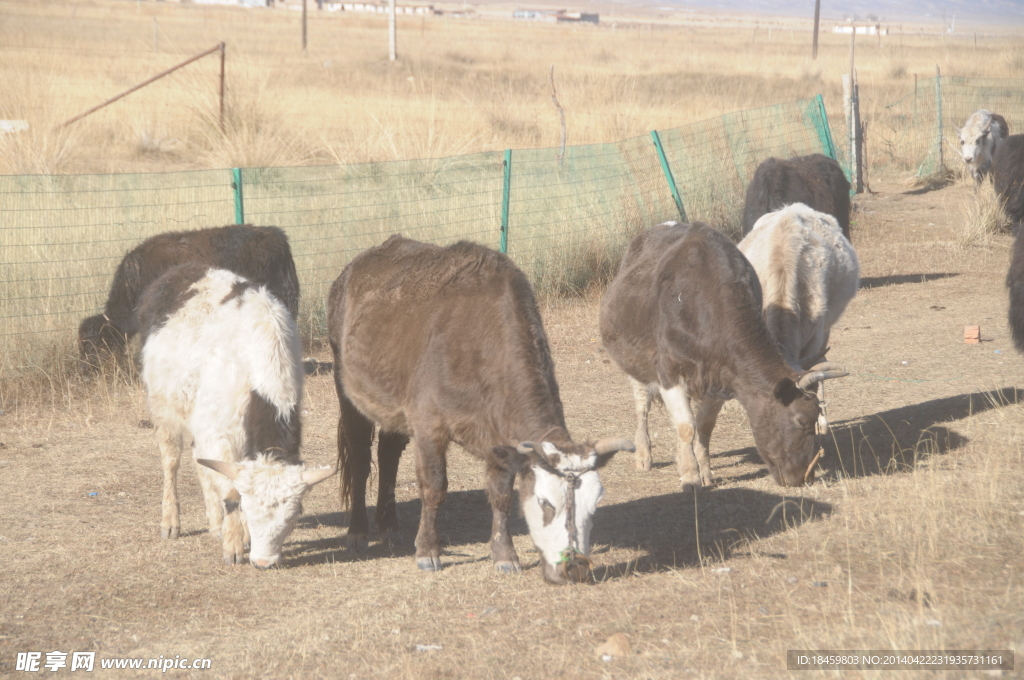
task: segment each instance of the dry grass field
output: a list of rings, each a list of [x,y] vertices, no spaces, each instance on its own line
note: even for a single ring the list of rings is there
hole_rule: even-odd
[[[450,156],[486,150],[557,146],[562,132],[547,79],[554,65],[558,98],[565,111],[569,145],[617,141],[743,109],[822,94],[835,122],[842,119],[841,74],[849,69],[849,37],[830,33],[831,22],[824,23],[818,60],[811,60],[807,22],[686,13],[674,21],[658,10],[632,10],[620,4],[594,5],[603,11],[601,25],[554,25],[510,20],[513,5],[480,7],[475,17],[398,17],[399,61],[388,62],[386,18],[379,15],[310,12],[308,51],[302,53],[299,12],[118,0],[3,0],[0,4],[0,82],[5,83],[0,118],[29,120],[29,134],[0,136],[0,173],[92,173],[357,162]],[[937,64],[946,75],[1010,77],[1024,68],[1024,42],[1018,34],[990,26],[943,38],[936,26],[900,24],[885,38],[860,36],[856,61],[862,90],[862,114],[881,134],[886,105],[912,90],[916,78],[933,76]],[[227,44],[225,132],[218,130],[218,58],[210,56],[68,127],[55,132],[52,127],[222,40]],[[450,12],[466,7],[438,5]]]
[[[462,678],[529,679],[838,677],[839,673],[785,670],[787,649],[992,649],[1024,651],[1024,360],[1013,349],[1005,323],[1009,236],[994,229],[990,191],[960,180],[913,189],[892,165],[871,179],[876,193],[857,196],[852,235],[862,263],[862,288],[833,332],[830,357],[852,373],[828,386],[831,431],[819,481],[800,490],[775,487],[757,456],[742,408],[727,403],[711,446],[719,485],[694,499],[679,493],[670,428],[662,411],[653,418],[655,468],[640,474],[622,453],[601,473],[606,491],[593,531],[595,583],[559,588],[543,584],[522,519],[512,525],[525,573],[501,577],[488,561],[489,512],[479,466],[460,450],[451,451],[449,497],[439,516],[446,569],[433,575],[416,571],[412,545],[420,507],[410,455],[401,462],[398,495],[403,544],[353,556],[344,549],[345,516],[331,483],[311,491],[280,570],[222,566],[219,545],[208,535],[195,471],[181,469],[182,538],[159,540],[160,467],[141,386],[128,375],[83,383],[58,355],[33,384],[0,386],[0,677],[34,677],[15,670],[18,652],[84,651],[96,651],[96,677],[152,678],[156,670],[100,670],[103,659],[209,658],[209,670],[173,670],[177,678]],[[552,63],[572,144],[613,141],[731,111],[823,92],[833,117],[841,110],[839,76],[848,67],[848,39],[824,34],[820,59],[809,59],[809,34],[784,21],[676,22],[649,13],[595,27],[522,24],[499,19],[493,7],[472,18],[400,18],[399,62],[387,63],[385,18],[314,14],[307,53],[300,52],[298,13],[114,0],[0,0],[0,118],[29,120],[28,134],[0,136],[0,173],[95,173],[392,160],[557,144],[559,128],[547,78]],[[599,346],[596,290],[575,299],[545,299],[543,310],[571,432],[578,439],[634,433],[630,387]],[[1024,45],[1019,36],[981,34],[978,42],[912,33],[859,42],[858,65],[867,119],[912,86],[914,74],[1001,76],[1024,67]],[[72,126],[53,132],[54,125],[222,39],[228,43],[227,127],[221,134],[216,121],[216,58],[208,58]],[[330,376],[309,377],[304,412],[304,459],[322,465],[334,460],[337,405]],[[856,677],[1018,677],[1020,672],[871,671]],[[629,642],[624,654],[605,657],[597,650],[616,633]],[[982,344],[961,342],[967,324],[981,325]]]
[[[693,500],[680,494],[672,457],[671,430],[662,412],[653,421],[655,469],[643,475],[622,453],[601,473],[607,491],[593,530],[596,583],[559,588],[543,584],[521,518],[512,527],[527,571],[511,578],[493,572],[487,545],[490,518],[479,467],[458,449],[450,454],[450,492],[441,514],[445,569],[435,575],[416,571],[412,545],[419,508],[411,457],[403,458],[398,492],[403,544],[392,549],[373,541],[365,557],[344,550],[345,517],[330,483],[307,496],[305,516],[286,547],[284,568],[270,572],[221,565],[219,544],[207,535],[195,472],[182,467],[182,539],[159,540],[160,469],[153,431],[138,426],[147,415],[141,387],[114,380],[91,386],[73,380],[57,386],[64,402],[22,404],[0,416],[0,545],[0,674],[11,674],[18,651],[98,651],[98,658],[210,658],[209,671],[174,671],[178,677],[252,678],[739,678],[825,675],[784,670],[787,649],[1009,649],[1024,650],[1024,406],[1020,402],[1024,364],[1007,337],[1003,283],[1009,237],[998,235],[962,247],[960,207],[972,199],[973,188],[963,183],[921,193],[894,186],[858,199],[853,236],[863,264],[863,286],[833,334],[831,357],[853,373],[828,387],[833,434],[827,439],[823,478],[807,489],[777,488],[758,459],[741,408],[728,403],[713,441],[713,464],[722,484]],[[606,360],[597,340],[597,297],[547,302],[543,309],[571,430],[577,438],[632,434],[634,426],[630,391],[624,376]],[[307,380],[304,458],[324,465],[334,458],[337,404],[328,375]],[[617,632],[626,636],[629,652],[604,660],[596,650]],[[965,677],[964,672],[858,672],[858,677]],[[966,324],[981,324],[983,343],[962,344]],[[96,672],[109,677],[151,677],[153,670]]]

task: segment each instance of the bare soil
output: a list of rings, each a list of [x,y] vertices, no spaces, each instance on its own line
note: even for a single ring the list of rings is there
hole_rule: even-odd
[[[786,649],[1024,649],[1024,482],[1022,478],[1024,361],[1012,348],[1006,323],[1005,274],[1011,237],[1000,235],[969,249],[958,248],[962,204],[974,189],[966,183],[916,193],[894,182],[857,198],[852,237],[862,263],[862,288],[832,334],[830,360],[846,365],[852,375],[827,385],[831,427],[819,481],[804,490],[776,487],[758,458],[744,413],[734,401],[726,405],[711,445],[718,486],[693,498],[679,492],[672,431],[660,410],[652,420],[655,466],[648,474],[635,471],[630,454],[619,454],[602,474],[606,492],[593,532],[596,583],[558,588],[543,584],[523,521],[512,524],[525,573],[511,577],[494,573],[487,546],[490,518],[479,465],[458,449],[449,454],[450,491],[439,520],[446,568],[436,575],[418,572],[412,555],[419,505],[411,456],[404,457],[397,482],[403,544],[393,549],[373,541],[366,556],[344,550],[345,516],[330,482],[307,496],[306,514],[287,545],[284,568],[268,572],[221,565],[219,544],[208,535],[195,471],[181,467],[182,538],[159,540],[161,474],[153,432],[139,425],[148,416],[139,386],[65,385],[56,404],[22,406],[0,418],[0,675],[15,676],[16,653],[97,651],[97,676],[153,678],[154,670],[99,670],[101,658],[209,658],[210,671],[173,670],[178,678],[551,678],[808,677],[808,672],[786,672]],[[544,312],[570,428],[576,439],[633,435],[635,424],[629,385],[599,345],[596,296],[546,303]],[[337,404],[330,375],[307,380],[304,459],[317,465],[334,462]],[[629,642],[625,656],[600,656],[598,647],[617,632]],[[981,344],[963,344],[965,325],[981,325]]]

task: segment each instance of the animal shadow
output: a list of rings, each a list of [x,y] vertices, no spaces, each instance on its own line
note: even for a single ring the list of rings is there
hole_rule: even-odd
[[[334,512],[303,516],[297,526],[301,528],[312,528],[320,526],[335,527],[338,534],[331,538],[289,543],[286,561],[289,567],[330,562],[344,562],[387,557],[411,557],[415,555],[415,538],[421,511],[421,500],[415,499],[396,503],[400,529],[389,544],[379,541],[374,523],[375,506],[367,506],[371,525],[370,543],[364,553],[347,550],[345,539],[350,518],[347,512]],[[485,490],[448,491],[444,504],[438,509],[438,531],[441,541],[443,562],[445,566],[478,560],[458,551],[459,546],[489,543],[492,512]],[[524,518],[515,512],[509,519],[509,530],[512,535],[526,535],[528,531]],[[526,565],[529,560],[528,556],[520,555]]]
[[[1016,387],[1007,387],[996,391],[968,393],[905,406],[870,415],[855,421],[832,422],[830,434],[824,438],[825,455],[823,465],[848,477],[862,477],[913,469],[923,459],[943,454],[961,447],[970,440],[941,423],[963,419],[971,415],[1018,403],[1018,393]]]
[[[769,536],[817,519],[829,516],[833,509],[831,504],[803,497],[739,487],[727,487],[691,494],[678,492],[599,507],[596,513],[592,537],[594,545],[609,544],[614,547],[643,550],[645,555],[636,560],[595,567],[595,578],[599,581],[638,572],[654,572],[674,568],[700,566],[702,559],[727,560],[738,551],[747,551],[749,541]]]
[[[876,277],[865,277],[860,279],[859,290],[878,288],[891,285],[899,285],[909,283],[921,283],[929,281],[955,277],[961,274],[950,271],[945,273],[930,273],[906,274]]]

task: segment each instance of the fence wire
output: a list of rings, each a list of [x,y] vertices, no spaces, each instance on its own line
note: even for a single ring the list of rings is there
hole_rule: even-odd
[[[326,296],[331,283],[354,255],[395,233],[442,245],[466,238],[499,249],[504,229],[508,252],[541,292],[576,291],[613,274],[624,247],[639,230],[680,215],[651,137],[644,136],[609,144],[485,153],[450,158],[331,166],[232,169],[191,172],[68,176],[0,176],[0,336],[0,378],[9,379],[74,353],[77,327],[83,317],[102,311],[113,273],[124,254],[147,237],[166,231],[195,229],[239,222],[280,226],[288,235],[302,286],[301,327],[308,340],[323,339]],[[706,221],[729,234],[738,234],[746,183],[764,158],[820,152],[836,156],[820,97],[740,112],[659,133],[688,218]]]
[[[882,161],[905,163],[920,176],[930,176],[946,168],[959,168],[963,166],[959,151],[959,130],[974,111],[985,109],[1000,114],[1007,120],[1011,134],[1024,132],[1024,83],[1019,79],[995,79],[942,76],[919,80],[914,90],[884,107],[881,123],[875,129]]]

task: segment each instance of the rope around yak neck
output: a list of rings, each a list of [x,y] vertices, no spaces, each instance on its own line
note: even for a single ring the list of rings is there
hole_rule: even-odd
[[[578,554],[582,554],[579,550],[579,544],[576,524],[575,521],[575,492],[580,486],[581,481],[579,475],[574,472],[561,473],[567,484],[566,519],[566,527],[568,534],[569,546],[560,553],[559,563],[565,563],[569,562]]]

